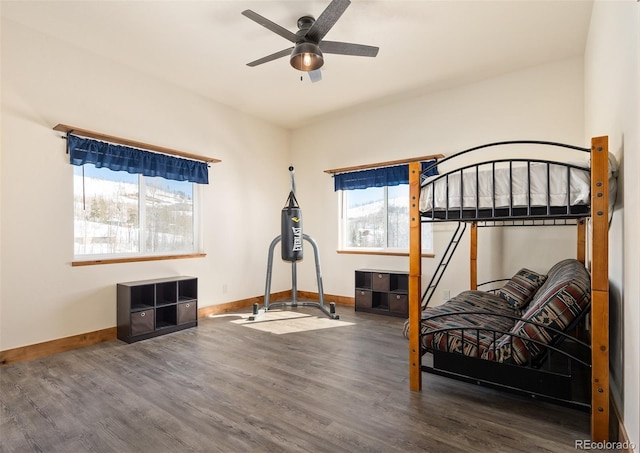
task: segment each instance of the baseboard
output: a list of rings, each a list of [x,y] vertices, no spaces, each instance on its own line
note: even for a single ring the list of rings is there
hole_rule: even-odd
[[[4,366],[32,360],[59,353],[92,345],[107,341],[115,340],[117,336],[117,331],[116,326],[100,330],[35,344],[2,351],[0,351],[0,366]]]
[[[0,366],[5,366],[36,359],[71,350],[89,346],[103,342],[115,340],[117,336],[117,328],[113,327],[72,336],[6,350],[0,352]],[[198,318],[203,318],[214,315],[251,308],[254,303],[264,304],[264,296],[260,296],[241,300],[199,308],[198,313]],[[354,298],[350,297],[330,295],[325,295],[325,302],[331,301],[343,305],[354,306]],[[270,300],[274,302],[292,299],[292,290],[270,294]],[[303,300],[319,300],[318,293],[302,291],[298,291],[298,299]]]

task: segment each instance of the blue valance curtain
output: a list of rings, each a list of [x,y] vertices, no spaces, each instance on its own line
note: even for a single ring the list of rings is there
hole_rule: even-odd
[[[336,174],[334,176],[334,191],[343,190],[365,189],[371,187],[375,187],[394,186],[409,183],[409,164],[403,164],[394,166],[382,167],[356,171]],[[428,169],[426,176],[438,175],[436,160],[422,162],[422,170]]]
[[[186,181],[202,184],[208,184],[208,164],[204,162],[167,155],[81,137],[70,134],[67,137],[71,164],[79,166],[90,163],[99,168],[103,167],[115,171],[126,171],[133,174],[141,174],[145,176],[159,176],[169,180]]]

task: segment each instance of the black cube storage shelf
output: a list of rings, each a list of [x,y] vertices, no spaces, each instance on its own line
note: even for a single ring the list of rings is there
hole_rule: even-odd
[[[404,317],[408,316],[408,272],[370,269],[359,269],[355,271],[355,310],[359,311],[382,314],[400,317]]]
[[[188,328],[197,326],[197,278],[188,276],[174,277],[121,283],[117,283],[117,338],[129,343]]]

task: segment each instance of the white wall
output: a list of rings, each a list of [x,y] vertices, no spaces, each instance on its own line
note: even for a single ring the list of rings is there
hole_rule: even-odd
[[[512,139],[529,139],[552,140],[581,145],[590,145],[584,141],[583,120],[583,63],[581,57],[508,74],[451,90],[405,98],[386,105],[366,106],[358,110],[294,131],[292,137],[292,159],[299,175],[298,198],[304,211],[305,231],[317,240],[321,248],[325,291],[330,294],[352,296],[354,291],[353,270],[361,267],[408,270],[408,257],[337,254],[338,236],[338,196],[333,190],[333,179],[322,170],[440,153],[449,154],[479,144]],[[545,228],[481,229],[479,233],[479,281],[510,276],[523,266],[544,272],[560,258],[575,256],[575,227]],[[439,302],[443,289],[450,289],[452,295],[469,287],[469,246],[467,233],[436,293]],[[431,275],[452,233],[451,226],[439,226],[435,232],[436,259],[423,259],[423,275]],[[304,274],[303,289],[314,285],[312,274]],[[545,247],[531,247],[534,240],[539,241]],[[574,159],[584,158],[579,154],[572,154]]]
[[[640,328],[640,307],[637,303],[640,299],[640,235],[640,185],[638,176],[640,168],[640,138],[638,130],[640,123],[640,56],[640,5],[632,0],[617,1],[595,1],[585,55],[585,135],[608,135],[610,151],[618,157],[621,168],[618,180],[620,190],[610,231],[611,346],[611,386],[614,399],[622,414],[630,440],[635,443],[637,452],[640,447]]]
[[[3,19],[2,26],[1,248],[0,350],[7,349],[116,326],[116,282],[177,275],[192,275],[199,278],[199,307],[263,295],[267,246],[279,232],[279,211],[288,192],[288,132],[139,73]],[[72,168],[65,153],[65,141],[52,129],[58,122],[122,137],[218,158],[223,161],[210,167],[210,184],[204,187],[204,238],[206,258],[77,267],[72,267],[73,251]],[[275,275],[273,291],[285,290],[290,282]]]

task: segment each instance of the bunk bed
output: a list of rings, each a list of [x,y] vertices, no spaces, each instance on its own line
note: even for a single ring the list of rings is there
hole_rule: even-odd
[[[411,391],[422,391],[422,371],[429,372],[516,392],[591,411],[591,436],[594,441],[606,441],[609,436],[609,345],[608,228],[615,192],[615,165],[608,151],[608,137],[592,137],[590,148],[545,141],[506,141],[474,147],[444,158],[435,164],[443,173],[427,178],[418,161],[409,165],[410,209],[409,315],[404,332],[409,341],[409,378]],[[533,289],[527,302],[534,305],[509,306],[498,286],[486,291],[478,291],[477,272],[477,244],[478,226],[508,226],[542,226],[577,225],[577,258],[559,263],[548,271],[550,282],[541,274],[540,285]],[[470,225],[470,290],[453,298],[443,306],[427,307],[466,227]],[[457,227],[424,293],[422,289],[421,248],[421,222],[456,222]],[[575,315],[560,324],[549,321],[546,316],[531,317],[550,288],[559,278],[577,298],[571,302],[576,309]],[[518,157],[483,160],[474,157],[485,155],[487,149],[510,152],[515,147],[535,151],[543,147],[553,149],[554,160]],[[569,160],[566,155],[575,156],[575,151],[590,153],[589,159]],[[518,357],[515,341],[526,354]],[[571,388],[581,385],[584,393],[576,392]],[[534,329],[539,335],[535,337],[525,334]]]

